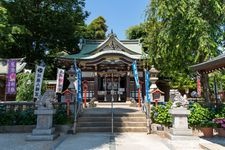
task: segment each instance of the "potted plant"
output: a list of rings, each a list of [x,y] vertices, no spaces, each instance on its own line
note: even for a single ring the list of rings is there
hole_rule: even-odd
[[[216,124],[218,135],[222,137],[225,137],[225,118],[215,118],[214,121]]]
[[[189,126],[193,128],[194,129],[198,128],[197,129],[202,131],[205,137],[212,137],[213,135],[213,128],[215,125],[216,124],[212,121],[214,117],[214,112],[209,109],[209,108],[201,106],[199,103],[195,103],[191,105],[189,105],[189,109],[191,112],[189,116],[188,115],[188,120]]]
[[[213,137],[213,128],[215,127],[215,123],[212,121],[208,120],[204,120],[200,125],[200,129],[202,132],[204,137]]]
[[[214,122],[216,123],[217,131],[219,136],[224,137],[225,137],[225,105],[223,105],[225,104],[221,105],[218,107],[217,114],[215,116]]]

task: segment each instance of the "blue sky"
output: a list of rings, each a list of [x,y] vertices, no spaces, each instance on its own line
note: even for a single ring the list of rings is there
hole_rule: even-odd
[[[111,32],[111,28],[112,29],[119,39],[126,39],[125,32],[129,27],[140,24],[142,22],[144,22],[145,18],[145,12],[147,5],[149,2],[149,0],[85,0],[86,2],[85,10],[89,11],[91,13],[89,17],[87,18],[86,23],[88,24],[92,21],[99,16],[103,16],[106,20],[106,23],[108,27],[108,29],[107,33]]]

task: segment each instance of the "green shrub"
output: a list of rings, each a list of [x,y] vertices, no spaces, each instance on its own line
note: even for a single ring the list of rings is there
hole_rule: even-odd
[[[224,104],[220,106],[219,107],[216,112],[215,118],[225,118],[225,105]]]
[[[202,107],[199,103],[194,103],[194,104],[189,106],[190,114],[188,117],[188,120],[189,126],[194,127],[206,127],[213,126],[213,122],[212,121],[214,117],[215,114],[213,110],[206,107]]]
[[[172,117],[170,113],[169,115],[169,109],[170,109],[172,105],[172,101],[168,101],[166,105],[158,105],[157,107],[153,106],[152,108],[151,115],[151,119],[153,123],[156,123],[167,126],[171,126],[172,124]]]
[[[20,111],[19,110],[15,112],[17,112],[16,124],[21,125],[32,125],[36,124],[36,118],[37,118],[35,114],[34,113],[34,109],[29,108],[29,109],[24,110]]]
[[[29,108],[30,109],[18,110],[8,110],[0,109],[0,125],[31,125],[36,124],[36,115],[35,117],[33,109]]]
[[[14,110],[15,109],[7,110],[5,105],[0,105],[0,126],[3,125],[35,125],[37,116],[34,113],[34,109],[32,108],[25,109],[21,110],[22,109]],[[60,106],[56,108],[56,113],[53,117],[53,123],[56,124],[72,124],[73,122],[73,117],[72,113],[69,117],[67,117],[66,110],[66,106]]]
[[[66,107],[67,106],[59,105],[56,110],[56,114],[54,116],[53,120],[54,124],[72,124],[73,122],[73,115],[70,113],[71,114],[68,118],[67,114]]]

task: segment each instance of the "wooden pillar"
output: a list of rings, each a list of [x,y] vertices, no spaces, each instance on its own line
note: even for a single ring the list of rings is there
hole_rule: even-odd
[[[96,99],[97,101],[98,99],[98,77],[97,70],[97,66],[95,66],[94,80],[94,96]]]
[[[130,67],[128,66],[126,77],[126,101],[130,100]]]
[[[204,73],[202,75],[201,73],[202,80],[201,80],[203,87],[203,92],[205,99],[206,103],[209,104],[210,103],[209,88],[208,74]]]

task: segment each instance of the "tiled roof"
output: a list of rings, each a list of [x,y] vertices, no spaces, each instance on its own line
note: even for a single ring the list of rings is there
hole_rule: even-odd
[[[192,69],[196,71],[202,72],[206,72],[207,73],[217,69],[224,69],[225,67],[225,53],[223,54],[222,54],[207,61],[191,66]]]
[[[0,75],[4,75],[7,74],[8,70],[7,60],[5,59],[0,59]],[[16,73],[18,73],[22,71],[26,65],[26,63],[21,61],[23,59],[20,58],[18,59],[16,60],[18,60],[16,66]]]
[[[133,59],[141,59],[143,53],[142,49],[142,45],[141,45],[139,40],[118,40],[116,36],[114,35],[110,35],[107,39],[103,40],[83,40],[80,53],[71,55],[64,56],[61,58],[76,59],[92,59],[97,57],[101,55],[108,54],[121,54]],[[112,42],[113,44],[114,42],[116,49],[114,49],[107,47],[108,45],[109,47]]]

